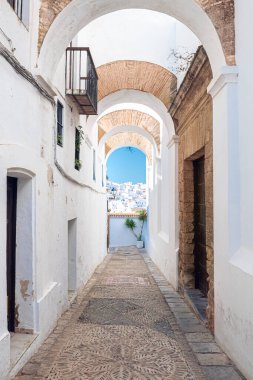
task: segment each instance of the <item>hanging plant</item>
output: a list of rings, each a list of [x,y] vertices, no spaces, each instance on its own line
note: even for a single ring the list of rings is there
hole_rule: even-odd
[[[57,134],[57,145],[63,146],[63,138],[62,134]]]
[[[77,159],[75,161],[75,169],[79,171],[81,169],[82,165],[82,161]]]
[[[79,126],[77,129],[78,133],[76,133],[75,140],[76,151],[80,152],[78,151],[80,151],[81,144],[82,146],[82,142],[85,138],[85,135],[83,129],[82,131],[82,126]]]

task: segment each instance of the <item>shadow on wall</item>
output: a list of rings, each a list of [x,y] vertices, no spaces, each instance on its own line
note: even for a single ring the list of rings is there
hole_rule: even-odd
[[[112,248],[121,246],[125,246],[136,245],[137,240],[131,230],[126,227],[125,222],[127,218],[133,219],[136,224],[136,229],[135,229],[137,236],[140,232],[142,222],[139,220],[137,215],[129,214],[124,214],[122,215],[109,215],[109,247]],[[147,231],[147,222],[145,222],[143,228],[142,239],[144,242],[144,246],[146,246],[148,240]]]

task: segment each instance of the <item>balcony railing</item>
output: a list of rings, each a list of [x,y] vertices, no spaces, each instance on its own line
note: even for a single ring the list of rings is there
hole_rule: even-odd
[[[66,49],[66,95],[70,97],[77,105],[79,109],[79,114],[90,115],[97,115],[97,94],[98,90],[97,85],[98,78],[94,63],[90,52],[89,48],[79,47],[70,47]]]

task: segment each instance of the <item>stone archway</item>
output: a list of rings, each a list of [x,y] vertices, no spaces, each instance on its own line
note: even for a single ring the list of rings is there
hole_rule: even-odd
[[[115,150],[121,147],[128,146],[134,147],[144,152],[150,164],[152,163],[153,155],[153,148],[149,140],[138,133],[134,132],[123,132],[112,136],[108,138],[105,143],[105,154],[106,158],[110,154]]]
[[[143,112],[135,110],[127,109],[122,109],[124,110],[115,111],[107,114],[98,120],[98,136],[99,142],[103,136],[116,128],[120,126],[135,126],[140,128],[144,130],[151,135],[154,139],[159,150],[160,142],[160,124],[158,120],[151,116]]]
[[[38,73],[46,79],[50,79],[54,72],[65,48],[77,33],[90,22],[96,18],[117,10],[135,8],[152,10],[170,15],[183,23],[190,28],[200,40],[206,49],[212,68],[213,74],[218,75],[222,66],[235,64],[234,18],[234,0],[225,0],[218,2],[211,0],[187,0],[187,7],[184,0],[168,0],[165,2],[162,0],[152,0],[148,3],[144,0],[132,0],[127,3],[123,0],[112,2],[108,0],[104,0],[102,5],[91,0],[64,0],[57,2],[50,0],[43,0],[41,5],[40,14],[39,46],[40,50],[40,55],[38,65]],[[65,33],[58,33],[61,29]]]
[[[108,146],[107,142],[112,138],[112,141],[118,141],[118,136],[123,135],[120,141],[123,141],[124,136],[126,139],[126,145],[129,146],[129,140],[131,144],[135,143],[137,147],[138,146],[144,150],[143,147],[146,146],[153,148],[154,156],[157,157],[159,156],[159,152],[158,147],[155,140],[151,134],[137,126],[132,126],[125,125],[119,126],[114,128],[107,133],[103,135],[99,142],[98,149],[100,155],[104,146]],[[133,140],[132,138],[133,134],[135,136]],[[143,138],[143,143],[140,142]]]
[[[98,86],[98,101],[113,93],[123,89],[133,89],[152,94],[160,100],[168,109],[177,90],[177,80],[176,76],[166,69],[156,64],[141,61],[125,60],[123,61],[116,61],[100,66],[97,70],[99,79]]]
[[[131,89],[122,89],[122,90],[114,92],[100,100],[98,104],[98,115],[90,116],[87,122],[87,129],[93,128],[93,127],[101,118],[111,112],[122,110],[122,105],[124,109],[127,105],[133,109],[142,112],[142,106],[146,107],[145,108],[145,113],[149,112],[155,119],[159,119],[160,124],[164,126],[164,130],[169,137],[173,136],[175,132],[174,123],[170,115],[167,110],[166,106],[157,98],[153,95],[149,93],[137,90]]]

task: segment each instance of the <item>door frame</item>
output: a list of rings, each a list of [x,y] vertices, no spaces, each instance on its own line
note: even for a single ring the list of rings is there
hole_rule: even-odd
[[[15,332],[32,334],[38,331],[38,324],[36,301],[36,280],[35,276],[36,270],[36,262],[35,258],[36,246],[35,247],[36,239],[36,222],[35,218],[36,214],[36,188],[35,173],[25,169],[16,167],[7,169],[7,177],[17,178],[17,194],[16,217],[16,244],[15,277],[15,312],[16,316],[15,323]]]
[[[193,166],[194,188],[194,270],[195,284],[195,288],[201,291],[205,297],[207,297],[209,286],[207,268],[207,256],[206,233],[206,202],[205,169],[205,155],[204,155],[193,161]],[[199,231],[198,227],[200,223],[200,208],[197,206],[200,206],[200,199],[199,192],[197,186],[199,186],[199,166],[198,166],[200,162],[203,162],[203,181],[202,185],[204,188],[202,196],[204,197],[204,204],[201,206],[204,206],[204,215],[202,215],[204,222],[204,227],[203,231],[204,237],[204,244],[199,241],[197,236]],[[201,255],[198,251],[199,247],[198,248],[198,243],[203,246],[204,245],[204,256],[205,263],[204,268],[205,274],[203,277],[203,287],[200,285],[202,280],[200,275],[199,277],[201,266],[199,261]]]
[[[17,178],[7,176],[7,207],[6,226],[7,230],[6,243],[6,262],[7,268],[6,272],[7,280],[7,314],[8,328],[9,332],[15,332],[15,325],[16,294],[15,290],[16,286],[16,234],[17,212],[17,185],[18,181]],[[11,221],[12,226],[9,228],[9,222]],[[10,188],[11,190],[11,195],[10,192]]]

